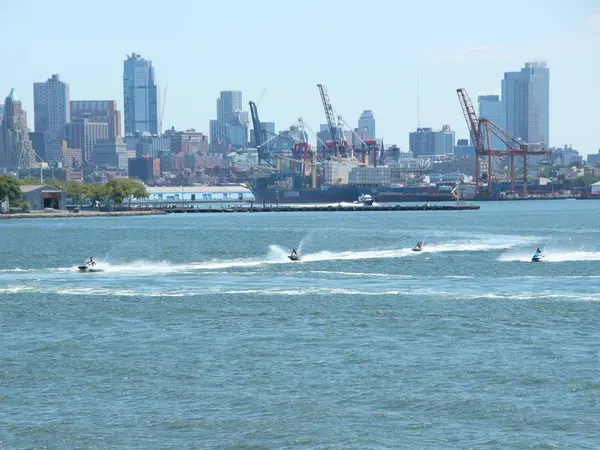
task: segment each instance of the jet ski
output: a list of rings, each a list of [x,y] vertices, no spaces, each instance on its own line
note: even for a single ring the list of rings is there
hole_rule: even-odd
[[[533,262],[542,262],[545,260],[545,256],[544,255],[540,253],[535,253],[537,254],[534,254],[531,260]]]
[[[79,271],[82,272],[90,273],[99,272],[103,272],[103,270],[98,268],[94,266],[92,266],[85,264],[87,265],[84,265],[78,266]]]
[[[299,261],[300,259],[301,258],[297,255],[288,255],[288,258],[293,261]]]
[[[416,247],[412,248],[412,251],[418,252],[422,251],[422,247]]]

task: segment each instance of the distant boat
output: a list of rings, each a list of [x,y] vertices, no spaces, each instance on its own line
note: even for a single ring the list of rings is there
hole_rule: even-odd
[[[367,194],[360,194],[358,198],[358,203],[367,206],[372,206],[374,202],[374,198],[371,195]]]

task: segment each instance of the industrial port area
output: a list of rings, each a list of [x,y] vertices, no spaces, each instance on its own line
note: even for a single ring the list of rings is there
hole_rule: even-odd
[[[502,95],[477,95],[478,111],[465,88],[456,89],[456,111],[461,111],[470,138],[457,139],[449,124],[437,130],[420,126],[409,134],[408,151],[377,137],[373,110],[363,110],[356,126],[350,125],[335,106],[324,83],[315,85],[314,102],[319,102],[325,122],[316,130],[301,118],[277,133],[274,122],[261,121],[258,110],[266,88],[256,101],[242,102],[242,91],[221,91],[217,100],[216,119],[210,120],[208,136],[194,129],[178,130],[173,127],[163,131],[167,87],[159,94],[152,63],[133,52],[124,62],[125,127],[121,133],[121,117],[116,101],[69,101],[69,86],[56,74],[44,82],[34,83],[35,131],[29,131],[21,101],[13,89],[5,100],[1,125],[0,173],[23,180],[30,185],[69,186],[81,196],[82,189],[74,185],[106,184],[111,179],[133,179],[143,184],[147,195],[140,197],[125,196],[132,208],[187,209],[241,204],[251,208],[296,204],[342,206],[418,203],[422,205],[443,202],[584,198],[600,198],[600,154],[589,154],[586,162],[572,146],[549,147],[549,70],[544,63],[528,62],[520,71],[503,73]],[[135,84],[148,81],[146,100],[138,105]],[[99,194],[86,199],[107,206],[110,202]],[[47,110],[52,112],[52,123],[44,119]]]
[[[395,146],[385,147],[381,140],[361,137],[361,130],[350,128],[340,115],[336,116],[325,85],[317,85],[328,125],[316,134],[300,119],[292,128],[297,127],[298,135],[307,136],[306,129],[317,140],[317,147],[313,148],[304,140],[294,142],[292,148],[269,151],[269,144],[288,131],[269,137],[259,118],[256,104],[250,102],[255,150],[239,152],[232,164],[238,176],[245,172],[246,180],[260,203],[275,204],[352,202],[362,195],[369,195],[377,202],[441,202],[454,201],[458,195],[464,200],[506,200],[590,198],[590,186],[564,183],[566,176],[559,174],[554,178],[544,176],[553,166],[558,152],[563,159],[563,153],[547,149],[543,142],[527,143],[512,136],[490,119],[479,117],[466,90],[462,88],[455,90],[470,134],[471,154],[457,155],[421,155],[415,158],[411,153],[402,152]],[[584,174],[598,175],[596,167],[588,168],[581,166],[572,169],[583,178]]]

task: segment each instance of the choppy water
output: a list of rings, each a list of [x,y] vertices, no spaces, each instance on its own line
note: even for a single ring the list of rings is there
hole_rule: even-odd
[[[190,215],[125,218],[22,220],[0,221],[0,448],[473,448],[598,448],[600,441],[599,303],[600,297],[600,201],[486,203],[476,212],[285,213]],[[92,255],[105,273],[78,274],[76,266]],[[536,246],[543,246],[548,262],[528,262]],[[286,258],[291,246],[299,246],[302,262],[291,262]],[[417,239],[426,241],[423,253],[410,251]]]

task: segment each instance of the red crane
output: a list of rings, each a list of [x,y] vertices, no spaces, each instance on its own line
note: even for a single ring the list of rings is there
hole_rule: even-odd
[[[457,89],[457,93],[470,134],[471,138],[471,141],[475,148],[476,176],[475,174],[476,193],[480,192],[479,188],[480,184],[480,158],[485,153],[484,142],[476,113],[471,101],[465,89]],[[490,184],[490,180],[491,170],[488,169],[488,187]]]
[[[491,121],[487,119],[478,119],[471,101],[465,89],[457,89],[457,93],[470,134],[472,142],[475,148],[476,170],[475,182],[476,186],[476,192],[481,193],[479,188],[481,179],[480,172],[481,157],[487,157],[487,173],[488,195],[492,195],[492,158],[510,157],[510,169],[511,193],[515,193],[515,156],[523,157],[523,192],[527,194],[528,163],[527,158],[534,155],[550,155],[551,152],[544,150],[530,150],[528,145],[514,138]],[[507,148],[503,150],[491,148],[491,136],[496,136]]]

